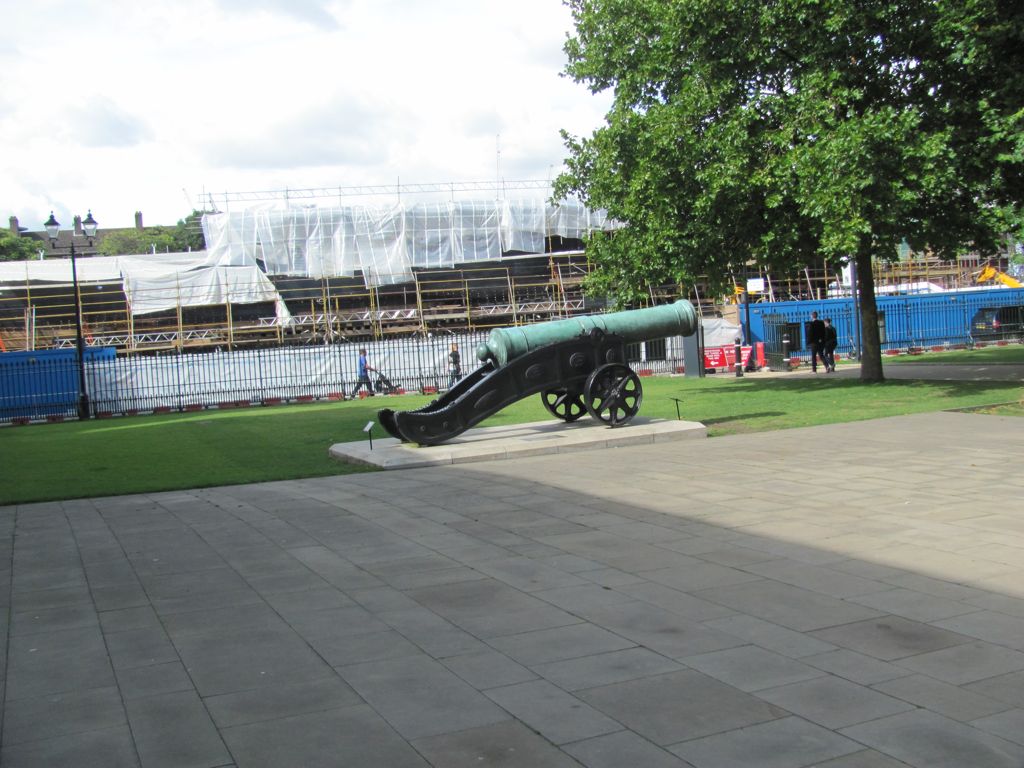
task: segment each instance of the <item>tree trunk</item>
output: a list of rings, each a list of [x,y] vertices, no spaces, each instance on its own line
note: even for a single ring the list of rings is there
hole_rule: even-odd
[[[857,266],[858,300],[860,309],[862,352],[860,378],[861,382],[884,382],[882,363],[881,344],[878,321],[878,315],[872,266],[872,255],[870,250],[865,248],[858,253],[856,259]]]

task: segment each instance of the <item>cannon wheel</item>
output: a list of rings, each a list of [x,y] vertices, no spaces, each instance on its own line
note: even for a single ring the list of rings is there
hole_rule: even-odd
[[[589,375],[584,388],[584,401],[587,411],[595,418],[613,427],[626,423],[638,412],[642,401],[642,388],[639,378],[628,366],[618,363],[609,363],[598,368]]]
[[[581,395],[578,391],[574,392],[562,388],[542,391],[542,400],[547,410],[556,417],[568,423],[576,421],[584,415],[587,411]]]

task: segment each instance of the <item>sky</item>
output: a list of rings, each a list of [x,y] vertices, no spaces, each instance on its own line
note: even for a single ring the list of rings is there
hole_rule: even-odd
[[[146,225],[172,224],[213,198],[251,191],[554,178],[567,154],[558,131],[587,136],[600,125],[611,100],[564,76],[564,40],[573,27],[570,13],[560,0],[151,0],[38,0],[6,5],[0,32],[0,227],[16,215],[21,226],[38,231],[52,209],[63,226],[91,210],[101,228],[131,226],[139,210]]]

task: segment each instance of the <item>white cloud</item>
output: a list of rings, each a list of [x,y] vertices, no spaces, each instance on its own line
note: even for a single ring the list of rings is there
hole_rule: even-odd
[[[330,11],[331,3],[318,0],[218,0],[222,8],[241,13],[250,13],[256,10],[261,10],[276,15],[290,16],[298,20],[317,26],[332,28],[337,27],[337,21]]]
[[[70,143],[76,143],[84,147],[132,147],[150,138],[151,132],[145,121],[140,118],[125,111],[106,97],[100,96],[88,104],[82,104],[65,109],[58,117],[62,128],[61,134],[64,140]]]
[[[263,168],[301,170],[320,166],[342,168],[351,166],[371,168],[387,161],[387,148],[381,138],[407,137],[410,129],[395,121],[389,113],[359,103],[357,99],[336,96],[334,101],[286,114],[274,122],[269,115],[267,124],[243,137],[224,137],[205,145],[201,152],[212,168],[258,169]]]
[[[565,63],[561,48],[572,19],[559,0],[301,0],[157,0],[147,3],[44,0],[7,9],[0,37],[0,218],[16,214],[24,225],[37,229],[53,207],[61,222],[91,207],[101,226],[129,226],[135,210],[143,210],[147,224],[172,223],[198,204],[201,193],[298,188],[495,179],[548,178],[559,169],[565,153],[557,132],[588,133],[598,125],[609,101],[558,75]]]

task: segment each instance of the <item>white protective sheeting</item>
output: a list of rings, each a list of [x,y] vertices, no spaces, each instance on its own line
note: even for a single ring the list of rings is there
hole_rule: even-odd
[[[544,253],[548,236],[584,239],[592,230],[617,228],[603,211],[593,211],[572,200],[554,205],[539,197],[525,200],[473,200],[383,205],[355,205],[332,207],[290,207],[256,206],[241,211],[203,215],[203,225],[209,256],[207,265],[220,265],[261,262],[268,274],[317,278],[352,275],[361,270],[368,286],[401,283],[412,279],[412,268],[443,268],[470,262],[500,259],[502,252]]]
[[[605,210],[590,210],[577,201],[565,201],[561,204],[547,207],[547,228],[549,233],[566,238],[584,239],[590,232],[598,230],[608,230],[620,228],[619,224],[608,218]]]
[[[133,256],[119,256],[121,275],[129,274],[140,277],[153,277],[177,274],[179,272],[194,269],[205,265],[207,257],[206,252],[199,252],[152,254]]]
[[[83,283],[122,282],[122,275],[128,273],[151,276],[173,274],[203,265],[207,257],[206,252],[174,253],[103,257],[84,257],[75,259],[78,280]],[[37,282],[71,284],[73,280],[72,266],[70,258],[8,262],[0,262],[0,284],[9,283],[13,285]]]
[[[202,222],[207,248],[205,252],[81,258],[76,261],[79,282],[123,282],[133,314],[143,314],[186,306],[251,303],[272,300],[277,302],[279,319],[288,320],[287,309],[266,275],[313,278],[350,277],[360,271],[368,287],[412,281],[414,268],[447,268],[466,263],[499,259],[505,252],[544,253],[547,237],[584,238],[592,231],[618,227],[601,211],[593,211],[572,200],[554,206],[541,196],[518,200],[470,200],[382,205],[351,205],[330,207],[258,205],[237,212],[204,214]],[[34,282],[71,284],[72,274],[69,258],[0,263],[0,284],[23,285]]]
[[[279,296],[274,286],[256,266],[245,267],[207,267],[171,274],[151,276],[126,274],[124,278],[124,288],[133,316],[174,309],[178,307],[252,303],[278,300]]]
[[[510,201],[503,204],[501,238],[505,250],[529,253],[544,252],[549,231],[548,222],[548,210],[550,206],[542,199],[536,199],[519,201],[514,207]]]
[[[207,266],[209,253],[201,251],[188,253],[173,253],[107,257],[90,257],[75,259],[79,283],[121,283],[133,315],[138,315],[173,309],[177,307],[250,303],[266,301],[276,301],[276,315],[282,323],[290,320],[290,315],[273,284],[255,264],[240,266]],[[43,261],[0,262],[0,285],[23,286],[27,283],[72,284],[71,259],[52,259]]]
[[[356,255],[363,272],[366,286],[374,286],[406,282],[412,279],[411,266],[405,246],[406,235],[404,209],[397,205],[386,209],[366,207],[355,208],[355,237]]]
[[[742,330],[740,326],[721,318],[702,318],[702,325],[705,347],[716,347],[734,345],[737,337],[742,335]]]
[[[56,259],[9,262],[0,262],[0,283],[23,284],[30,282],[72,283],[72,263],[69,259]],[[80,282],[120,282],[120,257],[89,257],[76,259],[76,268]]]

